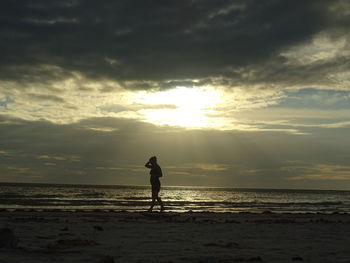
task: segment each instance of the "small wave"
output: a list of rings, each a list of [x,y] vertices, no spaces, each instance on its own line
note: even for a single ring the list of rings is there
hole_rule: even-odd
[[[0,194],[0,199],[4,199],[9,198],[9,199],[16,198],[26,198],[26,195],[11,193],[3,193],[5,194]]]
[[[345,204],[339,201],[337,202],[258,202],[254,201],[250,202],[240,202],[218,201],[220,202],[214,201],[202,201],[198,202],[194,201],[176,201],[174,200],[166,203],[173,206],[183,206],[214,207],[218,206],[225,207],[239,208],[270,207],[314,207],[316,208],[318,207],[333,206],[340,206]]]
[[[22,199],[43,198],[48,198],[46,199],[55,198],[59,198],[64,197],[64,195],[52,194],[40,194],[28,195],[18,194],[10,193],[8,194],[0,194],[0,199]]]
[[[79,197],[83,197],[98,198],[106,196],[104,195],[106,194],[99,192],[90,193],[92,192],[88,193],[79,193],[74,196]]]
[[[27,198],[59,198],[64,197],[64,195],[46,194],[34,194],[36,195],[27,196]]]
[[[307,205],[316,206],[326,206],[339,205],[343,205],[344,203],[340,201],[333,201],[335,202],[329,201],[325,201],[327,202],[296,202],[282,203],[280,204],[293,205],[304,205],[309,206]],[[279,204],[281,203],[276,203]]]
[[[124,200],[150,200],[150,197],[123,197]]]

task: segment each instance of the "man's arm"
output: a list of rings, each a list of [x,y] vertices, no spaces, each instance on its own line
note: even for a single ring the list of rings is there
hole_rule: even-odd
[[[152,166],[150,162],[148,161],[145,165],[145,167],[150,168],[152,168]]]

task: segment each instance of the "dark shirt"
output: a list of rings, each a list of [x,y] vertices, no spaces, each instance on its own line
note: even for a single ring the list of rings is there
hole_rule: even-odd
[[[153,165],[152,165],[150,172],[151,178],[154,177],[152,178],[157,178],[162,177],[162,171],[159,165],[157,164]]]

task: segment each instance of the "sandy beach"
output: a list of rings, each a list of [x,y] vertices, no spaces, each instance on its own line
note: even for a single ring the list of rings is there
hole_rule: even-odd
[[[319,214],[279,214],[265,213],[261,214],[245,213],[232,214],[228,213],[143,213],[120,212],[114,211],[82,211],[78,212],[70,211],[9,211],[3,210],[0,214],[0,225],[2,229],[0,255],[0,263],[21,262],[98,262],[102,263],[117,262],[302,262],[350,262],[350,215],[340,214],[325,215]]]

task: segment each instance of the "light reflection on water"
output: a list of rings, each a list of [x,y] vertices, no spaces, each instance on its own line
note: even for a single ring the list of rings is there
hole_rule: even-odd
[[[350,191],[277,190],[259,189],[238,189],[179,187],[163,187],[160,194],[168,211],[178,212],[193,211],[226,212],[240,212],[244,211],[255,212],[271,211],[276,212],[321,212],[325,213],[340,212],[350,213]],[[102,209],[136,211],[145,211],[149,207],[151,192],[149,186],[104,186],[82,185],[59,185],[25,184],[0,184],[0,208],[29,208],[80,209]]]

